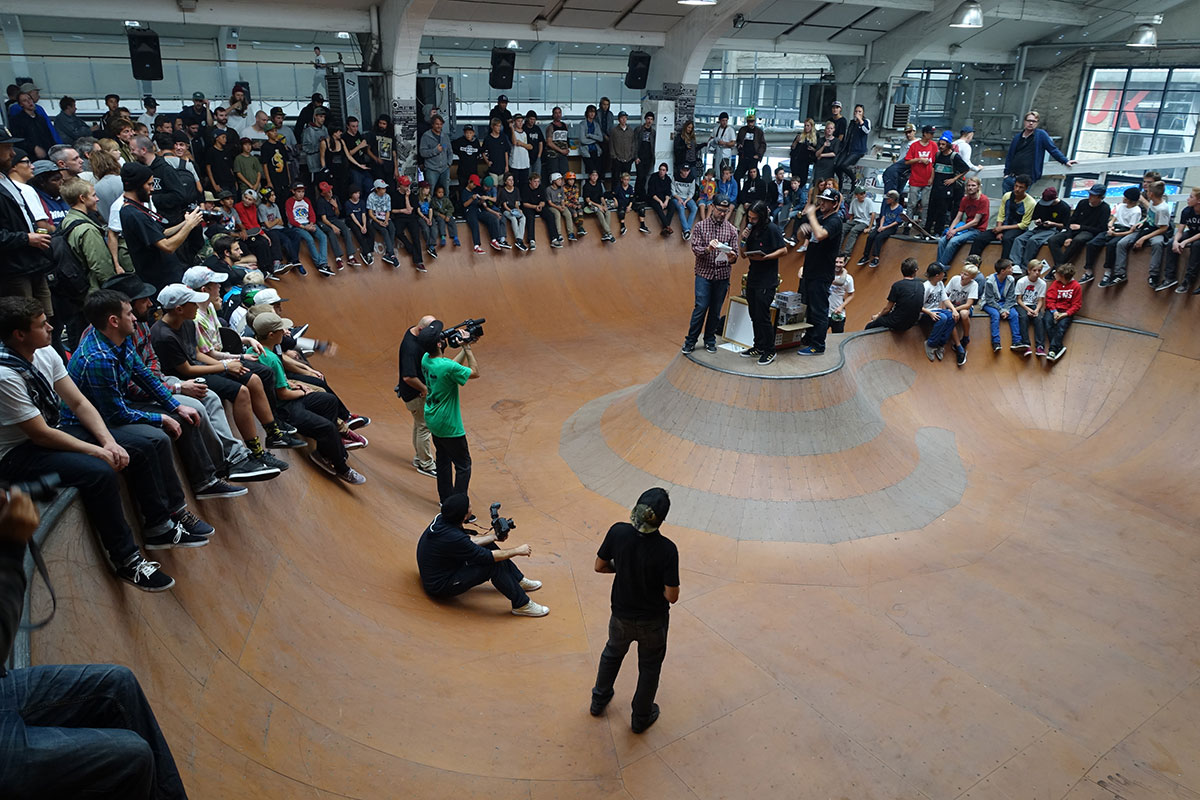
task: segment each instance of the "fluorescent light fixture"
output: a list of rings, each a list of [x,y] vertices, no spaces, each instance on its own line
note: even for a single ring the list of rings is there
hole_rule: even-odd
[[[1157,38],[1155,28],[1149,24],[1141,24],[1136,27],[1126,43],[1126,47],[1137,48],[1157,48]]]
[[[954,12],[949,23],[949,27],[958,28],[983,28],[983,13],[982,8],[977,0],[964,0]]]
[[[124,20],[124,26],[128,28],[138,28],[142,27],[141,23],[136,20]]]
[[[510,49],[519,49],[519,43],[515,40],[509,40],[507,47]]]
[[[717,4],[717,0],[677,0],[678,4],[692,6],[714,6]]]
[[[342,39],[351,39],[351,34],[346,31],[338,31],[337,34],[337,38]]]

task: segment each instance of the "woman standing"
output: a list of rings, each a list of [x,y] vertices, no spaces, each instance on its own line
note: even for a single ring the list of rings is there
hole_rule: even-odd
[[[696,178],[698,157],[697,146],[693,120],[686,120],[675,138],[674,147],[674,157],[676,176],[680,173],[684,165],[688,166],[693,182]]]
[[[790,161],[790,173],[792,178],[799,178],[801,188],[808,184],[810,167],[815,163],[818,145],[814,121],[810,118],[805,120],[802,131],[796,135],[791,145],[789,153]]]
[[[333,191],[340,200],[348,196],[349,180],[349,160],[347,148],[344,141],[342,127],[333,127],[329,140],[321,140],[321,146],[325,151],[324,159],[330,171]]]
[[[824,136],[816,152],[816,160],[813,175],[813,181],[822,180],[834,177],[835,167],[841,144],[835,134],[836,127],[834,121],[826,121],[824,128]]]

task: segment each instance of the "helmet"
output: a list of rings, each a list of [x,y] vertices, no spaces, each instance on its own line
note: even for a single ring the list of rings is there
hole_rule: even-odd
[[[564,176],[565,179],[575,179],[576,177],[575,173],[573,172],[568,171]]]

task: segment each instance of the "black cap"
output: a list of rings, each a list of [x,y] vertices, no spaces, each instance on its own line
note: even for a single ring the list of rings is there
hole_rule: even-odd
[[[143,105],[146,107],[153,107],[157,108],[158,103],[154,97],[148,95],[143,98]]]
[[[137,161],[130,161],[121,166],[120,174],[123,185],[126,190],[136,187],[140,187],[151,178],[152,173],[149,167]]]
[[[234,197],[233,192],[229,190],[221,190],[216,196],[218,200]]]
[[[27,152],[23,149],[18,147],[13,147],[12,164],[15,164],[29,157]],[[19,138],[14,141],[24,141]]]
[[[645,491],[641,494],[631,515],[631,520],[639,531],[643,533],[649,533],[657,530],[665,519],[669,511],[670,503],[669,495],[665,489],[656,487]]]
[[[313,93],[311,97],[312,102],[316,102],[323,103],[325,99],[322,94],[318,92],[319,93]]]
[[[721,112],[721,113],[718,118],[719,119],[728,119],[730,115],[726,112]]]
[[[441,504],[441,512],[448,522],[455,524],[462,523],[469,508],[469,499],[467,494],[463,493],[458,493],[448,496]]]
[[[1141,190],[1137,187],[1130,186],[1124,190],[1123,195],[1126,200],[1131,202],[1135,202],[1140,198]]]
[[[728,207],[732,204],[729,199],[726,195],[722,194],[718,194],[713,201],[714,206],[723,207]]]
[[[16,144],[24,141],[24,139],[19,137],[15,137],[7,134],[1,127],[0,130],[0,144]]]
[[[416,338],[418,343],[424,351],[431,352],[434,348],[444,328],[444,323],[436,319],[418,333]]]
[[[131,301],[155,296],[157,292],[155,287],[144,282],[136,273],[125,273],[108,279],[102,283],[101,288],[118,291],[126,295]]]

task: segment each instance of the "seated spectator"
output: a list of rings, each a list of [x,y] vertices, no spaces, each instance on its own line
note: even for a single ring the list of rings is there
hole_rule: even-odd
[[[600,171],[594,168],[589,174],[587,179],[582,188],[583,214],[595,216],[602,233],[602,241],[610,243],[616,241],[611,232],[611,225],[609,219],[608,195],[603,184],[600,180]]]
[[[1065,335],[1082,304],[1082,289],[1079,283],[1074,280],[1074,267],[1069,264],[1056,266],[1054,280],[1047,289],[1046,298],[1046,328],[1048,340],[1048,361],[1056,361],[1064,355],[1066,350],[1064,342]]]
[[[503,175],[503,184],[498,192],[497,199],[503,216],[508,222],[512,230],[514,238],[514,247],[525,252],[528,248],[525,242],[525,233],[528,222],[521,204],[519,191],[516,185],[515,178],[511,172]]]
[[[746,172],[746,176],[740,189],[737,193],[737,204],[733,222],[734,226],[740,229],[742,220],[745,214],[754,203],[760,200],[766,201],[768,197],[768,190],[766,181],[761,178],[757,166],[749,166]],[[815,205],[816,201],[815,197],[809,200]],[[833,187],[832,180],[828,186]]]
[[[942,360],[945,346],[955,328],[955,310],[947,297],[944,282],[945,269],[936,262],[929,265],[926,272],[926,280],[923,285],[923,300],[922,313],[931,323],[931,331],[925,342],[925,352],[929,361]],[[965,350],[961,349],[956,352],[959,367],[965,363]]]
[[[791,177],[790,182],[790,188],[785,201],[777,210],[779,228],[784,231],[789,221],[792,223],[792,232],[790,236],[785,234],[784,240],[790,246],[795,246],[796,242],[800,236],[800,227],[804,220],[804,209],[807,203],[807,195],[802,189],[801,182],[798,177]],[[860,265],[867,263],[864,250],[864,258],[860,260]],[[873,225],[874,217],[870,217]]]
[[[453,204],[447,194],[447,186],[439,184],[435,187],[433,199],[431,204],[434,234],[438,237],[440,247],[446,247],[448,235],[455,247],[461,246],[457,233],[457,226]],[[532,218],[522,201],[522,212],[526,215],[530,244],[533,240]],[[351,202],[354,202],[355,193],[352,189]]]
[[[540,217],[546,226],[552,247],[561,247],[563,243],[556,222],[556,213],[549,205],[547,191],[541,184],[541,176],[536,172],[532,172],[529,178],[529,185],[521,190],[521,204],[526,217],[526,245],[530,251],[536,250],[536,236],[535,219]],[[458,245],[457,236],[454,245]],[[456,230],[451,226],[452,233]]]
[[[282,267],[282,250],[261,227],[258,216],[258,192],[248,188],[243,191],[241,200],[232,207],[237,218],[233,234],[240,242],[244,257],[234,260],[239,263],[249,263],[247,256],[253,256],[253,265],[266,274],[272,273]],[[229,204],[230,197],[224,204]]]
[[[1125,281],[1128,257],[1130,249],[1137,250],[1147,245],[1151,247],[1148,284],[1157,291],[1164,290],[1177,284],[1177,258],[1169,259],[1166,277],[1161,276],[1171,223],[1170,205],[1164,201],[1165,185],[1162,181],[1154,181],[1147,189],[1146,217],[1117,243],[1113,274],[1105,278],[1099,285],[1103,287]]]
[[[625,235],[627,231],[625,216],[636,199],[636,188],[632,183],[630,173],[622,172],[618,177],[613,192],[613,198],[615,202],[620,228],[620,235]],[[638,218],[643,220],[644,228],[644,218],[640,213]]]
[[[862,257],[857,262],[858,266],[866,265],[872,268],[878,267],[882,248],[886,241],[898,231],[903,218],[904,210],[900,203],[899,191],[891,190],[886,193],[884,203],[868,234]]]
[[[547,209],[550,211],[555,230],[558,234],[551,242],[552,247],[562,247],[562,234],[566,233],[574,239],[573,219],[565,203],[565,194],[564,179],[561,173],[554,172],[550,176],[550,183],[546,190]],[[469,178],[468,183],[472,183]]]
[[[697,219],[702,220],[707,218],[711,211],[713,202],[717,194],[715,173],[713,169],[708,169],[698,182],[695,199],[698,207]]]
[[[417,217],[420,230],[420,236],[424,243],[426,253],[435,259],[438,257],[433,228],[432,196],[429,184],[422,180],[417,187],[415,202],[415,213]],[[524,216],[520,209],[519,195],[516,191],[514,182],[513,195],[513,206],[520,215],[523,228]]]
[[[979,298],[978,267],[968,262],[959,275],[954,276],[947,284],[946,293],[955,316],[955,326],[951,336],[957,355],[960,347],[964,348],[963,363],[965,363],[965,348],[970,342],[970,320],[972,311]]]
[[[119,211],[121,233],[133,265],[140,276],[152,285],[162,287],[179,280],[186,266],[175,253],[187,239],[193,229],[202,222],[200,210],[189,211],[178,225],[165,227],[166,221],[149,207],[153,178],[150,168],[138,162],[129,162],[121,167],[121,176],[124,189],[124,202]]]
[[[692,226],[694,225],[697,208],[694,198],[696,184],[691,172],[690,164],[684,163],[680,168],[678,178],[672,182],[672,200],[681,225],[683,241],[690,240]]]
[[[334,195],[332,185],[327,182],[321,182],[318,187],[319,193],[316,203],[317,224],[326,235],[335,256],[335,263],[338,270],[344,269],[346,263],[357,264],[354,242],[347,224],[342,216],[341,201]]]
[[[316,216],[311,203],[305,197],[305,188],[303,183],[298,182],[292,186],[292,196],[286,201],[284,218],[290,230],[299,240],[307,245],[315,267],[320,272],[327,275],[335,274],[327,265],[327,242],[324,232],[315,224]],[[302,275],[307,275],[306,268],[301,264],[295,268]],[[390,199],[386,199],[387,208],[390,213]],[[389,253],[394,262],[394,251]],[[392,266],[399,265],[397,260]]]
[[[999,352],[1001,348],[999,326],[1000,320],[1008,320],[1012,341],[1010,350],[1020,351],[1029,347],[1024,342],[1018,314],[1014,310],[1016,303],[1016,281],[1013,275],[1013,264],[1007,259],[1001,259],[996,262],[996,271],[986,279],[982,309],[989,315],[991,322],[990,328],[993,352]]]
[[[575,173],[567,172],[564,177],[563,191],[564,195],[563,204],[570,217],[570,224],[567,229],[567,237],[569,241],[575,241],[587,233],[582,224],[583,213],[580,187],[577,182]]]
[[[980,192],[981,182],[976,176],[967,177],[964,183],[964,193],[954,217],[938,241],[938,262],[947,265],[951,263],[962,244],[972,243],[972,253],[976,242],[986,243],[993,238],[987,227],[990,210],[990,200]]]
[[[734,177],[732,167],[727,164],[722,164],[720,172],[720,178],[717,184],[717,194],[723,195],[729,199],[732,206],[737,207],[738,182]]]
[[[916,325],[921,315],[924,299],[924,285],[916,279],[919,264],[915,258],[906,258],[901,265],[902,278],[891,286],[887,299],[887,303],[880,312],[872,316],[865,329],[883,328],[897,332],[903,332]]]
[[[409,254],[415,268],[420,272],[425,272],[420,236],[420,224],[416,208],[415,198],[411,191],[411,177],[402,174],[397,183],[396,193],[392,197],[392,219],[396,228],[396,238]],[[501,233],[498,237],[504,248],[509,248],[503,233],[503,224],[498,211],[490,211],[496,217]]]
[[[361,264],[367,268],[373,264],[374,238],[374,233],[370,226],[369,214],[365,200],[357,186],[352,186],[349,197],[345,205],[345,220],[357,243],[361,256]],[[451,215],[453,210],[451,206]]]
[[[858,186],[854,188],[854,196],[849,205],[849,216],[847,223],[843,225],[843,233],[840,252],[842,256],[850,257],[859,236],[865,231],[869,230],[874,216],[867,195],[866,187]]]
[[[1064,202],[1058,198],[1057,189],[1048,186],[1043,192],[1042,197],[1035,206],[1031,223],[1028,229],[1018,236],[1012,246],[1010,257],[1014,264],[1025,264],[1035,258],[1043,245],[1049,242],[1050,238],[1065,229],[1073,210]]]
[[[160,291],[158,297],[165,315],[151,327],[151,341],[164,373],[186,380],[204,376],[207,388],[232,405],[234,422],[247,448],[256,459],[263,460],[265,449],[256,432],[254,421],[257,416],[267,434],[266,446],[273,449],[305,447],[304,441],[284,432],[278,423],[259,377],[240,361],[219,361],[198,351],[196,317],[200,302],[209,302],[209,295],[192,289],[182,284],[173,284]]]
[[[373,238],[376,232],[382,237],[385,250],[383,261],[395,268],[399,266],[399,261],[396,256],[395,249],[396,228],[392,218],[392,201],[387,191],[387,185],[381,178],[374,181],[372,194],[368,196],[365,203]]]
[[[1123,282],[1124,278],[1118,280],[1114,269],[1117,247],[1120,241],[1141,225],[1144,218],[1143,211],[1139,203],[1140,193],[1136,187],[1128,187],[1123,194],[1123,201],[1115,206],[1104,233],[1092,238],[1087,244],[1084,272],[1080,282],[1086,283],[1092,280],[1095,261],[1102,250],[1106,253],[1102,286]]]
[[[346,450],[338,431],[335,415],[338,403],[335,396],[303,383],[288,381],[281,362],[274,350],[279,344],[285,332],[291,329],[291,321],[270,312],[254,316],[254,330],[262,348],[259,358],[270,368],[274,376],[272,388],[279,403],[280,409],[299,432],[314,439],[317,448],[309,454],[312,461],[324,470],[350,485],[362,485],[366,479],[347,464]]]
[[[1026,175],[1019,175],[1015,178],[1013,190],[1002,196],[996,223],[991,229],[992,239],[979,239],[972,242],[971,253],[982,255],[989,241],[997,240],[1001,242],[1001,259],[1008,260],[1012,246],[1016,239],[1030,227],[1036,202],[1027,192],[1030,185],[1030,178]]]
[[[1033,258],[1028,264],[1025,275],[1016,283],[1016,310],[1020,321],[1019,325],[1026,342],[1033,341],[1036,345],[1036,356],[1043,357],[1046,353],[1046,316],[1045,309],[1047,286],[1046,281],[1040,277],[1046,263]],[[1035,351],[1026,346],[1024,352],[1025,357],[1031,357]],[[1032,328],[1032,337],[1028,332]]]
[[[1088,196],[1077,204],[1065,229],[1052,235],[1048,241],[1053,264],[1073,263],[1076,257],[1094,237],[1104,233],[1112,212],[1105,200],[1106,192],[1103,184],[1097,182],[1089,189]]]
[[[50,149],[61,142],[51,123],[32,97],[31,93],[23,91],[18,94],[17,108],[9,112],[8,119],[8,126],[14,136],[22,139],[26,150],[37,160],[46,159]]]
[[[657,173],[649,177],[646,190],[648,199],[647,203],[659,219],[662,228],[661,235],[666,236],[672,235],[673,231],[671,224],[676,208],[673,202],[672,187],[672,182],[669,177],[668,165],[664,162],[659,165]],[[643,223],[639,228],[645,233],[650,233]]]
[[[281,263],[267,276],[272,280],[276,280],[290,270],[301,266],[299,259],[299,238],[291,227],[286,224],[277,203],[277,194],[275,188],[266,188],[260,194],[261,199],[256,208],[256,214],[259,225],[270,239],[271,243],[272,263],[278,253]]]
[[[77,105],[75,99],[69,96],[65,96],[59,101],[60,113],[53,118],[53,125],[65,142],[77,142],[80,138],[91,136],[91,127],[76,115]]]
[[[1171,243],[1172,254],[1165,257],[1182,260],[1186,249],[1188,256],[1186,274],[1175,290],[1176,294],[1185,294],[1200,275],[1200,186],[1191,189]],[[1200,295],[1200,286],[1192,293]],[[1174,269],[1178,270],[1177,263]]]

